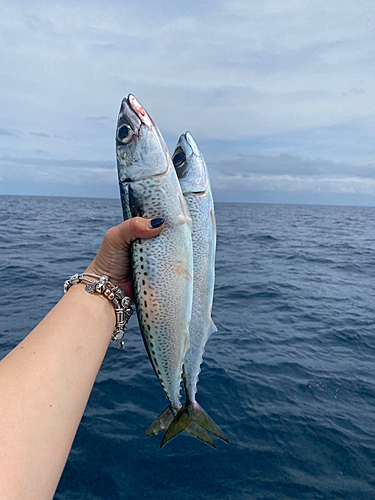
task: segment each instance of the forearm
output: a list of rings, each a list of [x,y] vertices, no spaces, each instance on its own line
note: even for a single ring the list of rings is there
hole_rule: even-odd
[[[115,322],[113,304],[98,294],[88,295],[81,284],[72,287],[69,291],[34,330],[9,354],[0,363],[0,491],[4,500],[45,500],[52,498],[64,466],[94,382],[110,341]]]

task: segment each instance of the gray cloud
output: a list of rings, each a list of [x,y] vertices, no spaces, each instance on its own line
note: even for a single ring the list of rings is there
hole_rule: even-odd
[[[227,190],[233,192],[237,192],[241,195],[247,192],[265,191],[283,193],[331,193],[345,195],[368,195],[375,196],[375,179],[370,179],[354,177],[344,177],[340,178],[325,176],[319,178],[306,176],[302,177],[284,175],[276,176],[268,176],[267,175],[250,175],[245,178],[238,176],[232,179],[229,184],[224,178],[217,178],[213,185],[214,189],[221,190]]]
[[[51,135],[46,133],[36,132],[29,132],[30,135],[37,137],[47,138],[51,137]]]
[[[341,177],[351,175],[358,177],[371,178],[375,178],[375,163],[366,165],[355,166],[350,164],[338,163],[329,160],[319,159],[310,159],[298,157],[286,154],[280,154],[276,156],[250,155],[240,155],[228,161],[222,161],[215,164],[215,170],[223,175],[231,177],[240,175],[245,178],[254,174],[269,175],[280,175],[303,176],[315,177],[328,175]]]
[[[214,190],[243,193],[258,191],[293,193],[336,193],[344,195],[375,195],[375,164],[356,166],[324,160],[317,159],[313,160],[282,154],[277,156],[249,155],[243,155],[223,161],[209,164],[209,168],[212,185]],[[117,174],[115,161],[74,160],[52,160],[47,158],[17,157],[2,157],[0,161],[0,175],[4,181],[14,180],[50,183],[62,183],[76,185],[83,184],[89,191],[89,186],[102,185],[113,186],[114,190],[117,185]]]
[[[108,122],[108,121],[112,123],[114,119],[107,116],[93,116],[91,117],[86,117],[87,122],[88,121],[97,122]]]
[[[365,94],[365,90],[361,88],[357,88],[351,87],[349,91],[347,92],[343,92],[342,95],[344,97],[348,97],[350,94],[358,96],[359,95]]]
[[[0,135],[13,137],[17,137],[17,135],[13,132],[9,130],[0,128]]]
[[[2,34],[0,87],[2,94],[2,135],[7,137],[3,150],[14,177],[58,179],[60,170],[68,173],[74,181],[91,182],[96,178],[106,182],[114,154],[114,129],[121,98],[131,92],[136,95],[153,117],[170,145],[181,132],[190,129],[203,146],[212,143],[215,147],[207,148],[206,163],[214,165],[213,182],[230,182],[241,190],[241,178],[247,190],[251,182],[261,190],[265,184],[287,190],[292,185],[314,190],[319,185],[344,190],[373,178],[375,115],[375,77],[369,68],[374,67],[372,1],[332,3],[323,1],[247,2],[232,0],[191,1],[188,9],[173,1],[111,2],[106,4],[82,2],[28,2],[23,0],[2,6]],[[43,160],[21,163],[8,158],[21,157],[29,158],[43,150]],[[3,159],[0,164],[2,178],[7,175]],[[231,175],[226,170],[227,159],[231,167]]]
[[[0,159],[0,175],[3,181],[23,182],[46,183],[55,184],[62,183],[74,185],[83,185],[83,191],[88,190],[90,185],[99,185],[103,184],[117,186],[117,174],[115,162],[87,160],[59,160],[46,158],[20,157],[4,157]]]
[[[23,23],[30,29],[34,31],[50,31],[55,28],[54,27],[52,22],[47,20],[43,20],[39,17],[35,15],[30,15],[25,18],[24,19]]]
[[[56,134],[50,134],[42,132],[29,132],[29,136],[30,135],[37,138],[46,139],[58,139],[66,141],[70,141],[72,139],[68,137],[64,137]]]
[[[311,160],[284,154],[273,157],[258,155],[245,155],[210,165],[210,171],[213,187],[217,189],[242,192],[251,191],[303,192],[316,193],[332,193],[362,195],[375,195],[375,163],[359,166],[335,163],[331,161],[315,159]]]
[[[69,160],[63,160],[39,158],[27,157],[2,157],[0,160],[0,164],[7,165],[11,164],[22,165],[26,167],[38,167],[43,168],[47,167],[54,168],[70,168],[94,170],[97,169],[113,169],[115,164],[114,161],[110,162],[111,161],[77,160],[73,159]]]

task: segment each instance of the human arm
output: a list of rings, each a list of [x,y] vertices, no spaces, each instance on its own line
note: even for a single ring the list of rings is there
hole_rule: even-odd
[[[28,336],[0,362],[0,491],[2,500],[45,500],[52,499],[71,447],[76,432],[96,377],[106,352],[115,324],[115,315],[112,302],[98,294],[89,295],[81,284],[71,288]],[[163,228],[150,229],[147,219],[134,218],[108,231],[97,255],[85,271],[100,275],[107,274],[111,281],[122,288],[127,296],[133,298],[131,286],[130,243],[137,238],[150,238],[158,235]]]

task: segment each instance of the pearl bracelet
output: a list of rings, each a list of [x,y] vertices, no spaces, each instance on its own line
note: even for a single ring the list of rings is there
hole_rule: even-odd
[[[95,292],[102,294],[108,299],[114,303],[116,318],[116,325],[112,335],[111,341],[119,341],[118,347],[123,349],[124,345],[123,338],[127,323],[133,312],[133,311],[130,305],[131,301],[129,297],[126,297],[122,289],[112,284],[107,276],[100,276],[88,273],[72,275],[64,284],[64,293],[66,293],[73,285],[81,283],[86,283],[85,290],[91,294]],[[87,278],[87,277],[95,278],[95,282]]]

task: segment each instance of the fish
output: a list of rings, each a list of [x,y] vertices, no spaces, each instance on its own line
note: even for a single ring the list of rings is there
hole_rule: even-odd
[[[157,237],[149,239],[138,239],[132,243],[131,252],[135,304],[140,328],[145,347],[153,368],[169,402],[168,407],[156,420],[146,435],[154,433],[153,429],[166,428],[180,409],[180,391],[183,361],[189,345],[189,325],[191,317],[193,286],[193,262],[190,215],[170,156],[161,133],[147,112],[131,93],[121,103],[116,130],[116,154],[121,203],[125,220],[135,217],[163,218],[165,222],[161,233]],[[212,439],[197,425],[189,427],[189,431],[204,441]]]
[[[192,223],[193,267],[193,300],[191,321],[189,327],[189,333],[190,345],[184,358],[183,372],[186,400],[164,435],[162,442],[162,446],[174,437],[193,421],[201,425],[212,434],[229,443],[224,433],[197,403],[196,398],[198,378],[201,368],[205,346],[211,334],[218,331],[211,317],[214,289],[215,271],[216,225],[213,200],[207,167],[198,145],[190,132],[181,135],[172,156],[172,160],[187,204]]]

